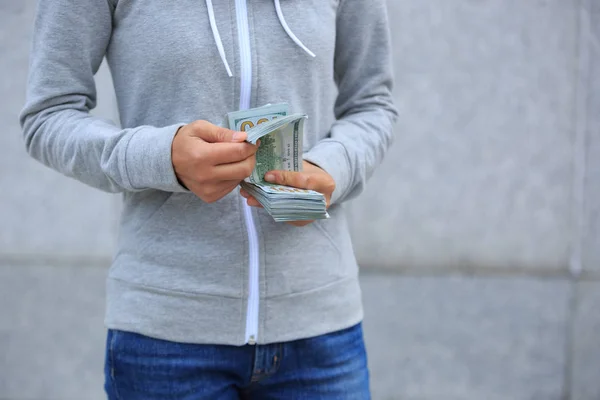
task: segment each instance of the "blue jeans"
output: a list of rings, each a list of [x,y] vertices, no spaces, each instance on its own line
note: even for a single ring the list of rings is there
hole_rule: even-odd
[[[317,337],[276,344],[237,347],[233,346],[185,344],[155,339],[133,333],[113,330],[108,331],[105,371],[105,388],[109,400],[235,400],[243,399],[330,400],[370,400],[368,367],[361,323],[345,330]]]

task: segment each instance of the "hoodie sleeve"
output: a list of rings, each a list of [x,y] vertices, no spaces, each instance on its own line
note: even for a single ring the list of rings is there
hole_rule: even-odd
[[[171,148],[173,137],[182,124],[164,127],[143,126],[132,129],[120,129],[110,122],[91,116],[88,112],[96,106],[96,89],[94,79],[105,54],[112,33],[112,0],[40,0],[35,20],[26,103],[20,115],[20,120],[27,150],[32,157],[63,174],[96,188],[109,192],[136,191],[151,189],[170,191],[186,191],[179,184],[174,172],[171,159]]]
[[[391,94],[393,79],[391,64],[391,47],[386,5],[384,0],[341,0],[338,11],[334,71],[339,93],[335,106],[336,121],[331,128],[329,135],[304,155],[304,159],[322,168],[334,178],[336,187],[331,200],[332,205],[353,198],[361,193],[367,180],[381,162],[392,141],[393,126],[397,117]]]

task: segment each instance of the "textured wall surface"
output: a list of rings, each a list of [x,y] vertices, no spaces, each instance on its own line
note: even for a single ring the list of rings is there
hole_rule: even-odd
[[[598,381],[598,373],[600,369],[600,340],[598,339],[600,330],[600,282],[585,282],[578,285],[577,290],[577,301],[573,328],[571,332],[573,336],[572,349],[573,364],[571,371],[572,399],[576,400],[581,399],[589,400],[600,399],[600,385]]]
[[[524,1],[520,0],[493,1],[398,0],[389,2],[395,51],[396,97],[401,110],[394,148],[370,184],[368,192],[353,204],[356,252],[363,264],[396,267],[441,268],[477,266],[481,267],[562,268],[568,263],[572,233],[571,201],[578,30],[578,2],[573,0]]]
[[[593,0],[586,0],[584,9],[582,11],[582,23],[583,37],[587,39],[587,45],[582,48],[582,58],[584,62],[582,73],[582,89],[581,104],[583,117],[581,127],[584,133],[582,136],[584,152],[584,159],[580,161],[584,167],[583,216],[582,243],[583,263],[585,270],[600,273],[600,2]]]
[[[0,120],[2,124],[0,141],[0,258],[19,258],[24,256],[43,259],[60,257],[81,258],[110,256],[113,247],[117,218],[118,198],[95,190],[50,170],[27,156],[17,117],[24,103],[30,35],[33,19],[34,1],[18,1],[0,0],[0,91]],[[96,112],[109,118],[113,113],[114,105],[107,80],[108,74],[104,71],[99,75],[102,82],[99,86],[99,101],[101,105]]]
[[[455,1],[389,0],[397,84],[395,94],[401,113],[394,147],[362,197],[349,206],[356,249],[364,271],[365,330],[375,400],[596,400],[600,399],[600,132],[600,2],[594,0],[523,0]],[[120,197],[95,191],[45,168],[26,155],[16,117],[23,103],[34,0],[0,0],[0,213],[0,399],[21,400],[102,399],[104,282],[116,235]],[[96,115],[116,119],[110,75],[104,66],[97,76],[99,103]],[[568,273],[569,266],[574,271],[583,266],[583,275]]]

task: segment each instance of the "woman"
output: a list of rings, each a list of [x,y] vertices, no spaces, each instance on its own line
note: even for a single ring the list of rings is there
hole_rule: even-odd
[[[53,169],[102,190],[122,193],[124,203],[118,246],[107,282],[107,310],[106,389],[109,399],[369,399],[369,380],[361,326],[362,312],[356,265],[342,203],[358,195],[388,149],[396,116],[391,97],[392,78],[387,17],[384,0],[291,0],[167,1],[112,0],[40,0],[35,24],[27,102],[20,117],[29,154]],[[289,173],[278,171],[266,175],[274,182],[321,191],[328,198],[330,220],[276,224],[251,196],[235,188],[254,168],[256,147],[245,142],[246,135],[216,126],[226,112],[286,101],[293,111],[308,114],[304,137],[304,172]],[[93,77],[105,56],[112,71],[122,128],[88,114],[97,100]]]

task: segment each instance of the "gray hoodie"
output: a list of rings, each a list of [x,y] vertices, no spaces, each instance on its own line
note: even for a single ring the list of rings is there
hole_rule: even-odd
[[[142,1],[138,0],[40,0],[35,25],[26,103],[20,118],[29,155],[55,170],[101,190],[122,193],[124,205],[116,254],[107,280],[106,326],[172,341],[236,345],[286,341],[323,334],[357,324],[362,318],[361,296],[357,276],[357,268],[342,203],[358,195],[389,147],[396,113],[391,96],[392,77],[387,16],[384,0],[215,0]],[[178,184],[171,161],[171,143],[179,126],[201,118],[219,124],[227,111],[287,101],[291,111],[309,115],[305,128],[303,158],[325,169],[337,182],[330,210],[331,218],[302,228],[274,222],[263,210],[247,208],[237,189],[216,203],[207,204]],[[96,102],[94,75],[105,56],[112,72],[121,120],[121,127],[88,114]]]

